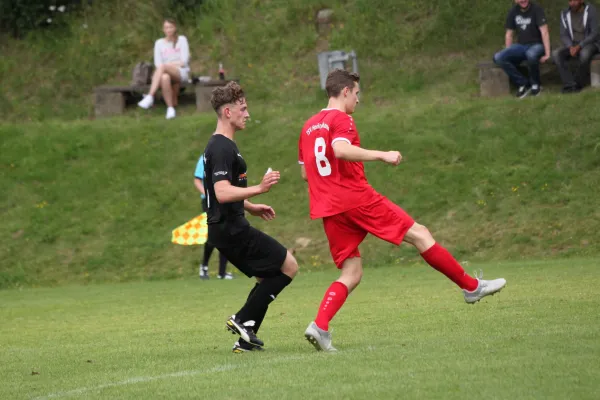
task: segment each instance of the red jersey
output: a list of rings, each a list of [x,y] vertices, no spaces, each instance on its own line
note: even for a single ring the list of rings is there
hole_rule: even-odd
[[[364,171],[364,166],[362,162],[353,162],[341,160],[335,157],[332,145],[337,141],[345,141],[354,146],[360,146],[360,140],[353,120],[351,116],[337,109],[324,109],[306,122],[301,132],[299,142],[299,163],[304,165],[308,181],[310,201],[310,215],[312,219],[321,218],[341,213],[368,203],[377,192],[368,184]]]

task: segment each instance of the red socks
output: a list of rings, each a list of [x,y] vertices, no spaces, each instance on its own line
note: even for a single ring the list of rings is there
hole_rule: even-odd
[[[461,266],[447,250],[436,242],[432,247],[420,254],[426,262],[435,269],[442,273],[461,288],[469,291],[473,291],[477,289],[478,281],[474,278],[468,275]]]
[[[320,329],[327,330],[329,327],[329,323],[342,306],[344,303],[348,295],[348,288],[342,282],[334,281],[327,291],[322,301],[316,318],[315,323]]]
[[[435,269],[442,273],[461,288],[470,291],[476,290],[479,282],[474,278],[468,275],[460,265],[448,251],[443,247],[437,243],[421,254],[424,260]],[[329,330],[329,323],[344,304],[348,295],[348,288],[342,282],[334,281],[327,291],[320,305],[318,313],[315,322],[320,329]]]

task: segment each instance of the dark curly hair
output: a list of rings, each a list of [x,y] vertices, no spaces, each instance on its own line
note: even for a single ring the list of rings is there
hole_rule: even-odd
[[[215,88],[212,92],[211,100],[211,104],[218,116],[221,116],[221,109],[224,105],[229,104],[234,104],[245,98],[244,92],[241,86],[233,81],[222,87]]]

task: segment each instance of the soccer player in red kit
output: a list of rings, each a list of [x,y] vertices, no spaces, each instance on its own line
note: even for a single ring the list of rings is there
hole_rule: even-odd
[[[315,320],[306,329],[305,336],[317,350],[336,351],[331,342],[329,323],[344,303],[348,295],[360,282],[363,272],[362,263],[358,247],[368,232],[397,246],[403,241],[414,245],[427,263],[450,279],[463,290],[466,303],[475,303],[484,297],[500,291],[506,284],[505,279],[485,280],[469,276],[449,252],[435,241],[428,229],[416,222],[401,208],[377,192],[369,185],[365,176],[363,161],[380,161],[397,166],[403,158],[398,151],[383,151],[367,150],[360,147],[360,140],[352,115],[358,103],[359,83],[359,74],[337,69],[330,72],[326,81],[326,90],[329,97],[329,106],[312,117],[304,124],[299,141],[299,160],[302,177],[308,182],[310,201],[310,215],[312,219],[322,218],[331,253],[336,265],[341,271],[341,275],[326,291]]]

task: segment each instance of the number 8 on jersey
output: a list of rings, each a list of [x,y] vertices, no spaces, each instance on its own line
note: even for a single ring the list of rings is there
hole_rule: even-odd
[[[314,153],[315,155],[317,168],[320,175],[324,177],[331,175],[332,170],[331,169],[331,165],[328,160],[326,156],[326,147],[327,145],[323,137],[317,137],[315,141]]]

